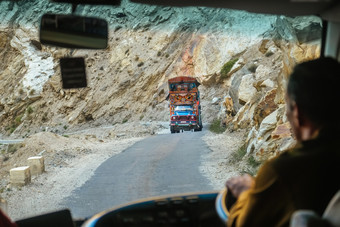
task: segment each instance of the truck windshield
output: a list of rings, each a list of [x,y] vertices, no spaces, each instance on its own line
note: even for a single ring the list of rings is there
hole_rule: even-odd
[[[189,112],[187,111],[193,112],[193,108],[189,106],[176,106],[175,108],[175,112]]]

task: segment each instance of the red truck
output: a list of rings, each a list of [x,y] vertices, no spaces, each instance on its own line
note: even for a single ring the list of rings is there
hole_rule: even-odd
[[[169,96],[168,96],[170,111],[170,129],[171,133],[178,133],[181,131],[190,131],[192,130],[197,131],[201,131],[203,127],[202,122],[201,113],[200,96],[198,88],[200,84],[195,78],[191,77],[186,77],[182,76],[180,77],[176,77],[168,80],[169,90]]]

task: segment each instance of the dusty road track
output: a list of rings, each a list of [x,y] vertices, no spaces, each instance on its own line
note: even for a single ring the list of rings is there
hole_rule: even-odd
[[[62,206],[68,207],[71,211],[73,216],[77,218],[91,216],[100,211],[128,202],[147,197],[177,193],[188,192],[207,191],[212,190],[208,180],[200,173],[199,168],[202,156],[210,150],[202,139],[204,132],[186,132],[177,134],[159,135],[153,136],[138,142],[134,145],[123,152],[110,158],[97,168],[94,175],[83,185],[72,192],[71,196],[67,198],[62,202]]]

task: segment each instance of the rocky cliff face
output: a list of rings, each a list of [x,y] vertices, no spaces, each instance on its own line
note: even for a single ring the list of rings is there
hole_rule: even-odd
[[[249,130],[246,150],[260,160],[275,155],[270,152],[273,147],[281,150],[291,145],[293,140],[284,113],[284,92],[287,78],[292,68],[297,62],[318,57],[320,46],[319,42],[321,26],[318,18],[289,18],[282,16],[257,15],[238,11],[203,8],[178,8],[147,6],[130,3],[124,0],[120,7],[78,7],[77,13],[85,15],[99,16],[108,20],[110,25],[110,39],[108,49],[99,51],[73,50],[43,46],[38,41],[38,32],[39,20],[42,14],[48,12],[69,13],[71,8],[68,4],[56,5],[45,1],[27,0],[16,3],[10,2],[1,2],[0,7],[8,11],[0,11],[0,55],[3,60],[0,66],[0,118],[2,134],[20,137],[44,130],[62,132],[69,128],[90,127],[94,125],[109,125],[131,121],[168,121],[167,79],[177,76],[194,76],[201,82],[203,121],[207,123],[218,117],[231,129],[245,128]],[[87,70],[88,88],[77,90],[62,90],[58,60],[65,56],[85,56]]]

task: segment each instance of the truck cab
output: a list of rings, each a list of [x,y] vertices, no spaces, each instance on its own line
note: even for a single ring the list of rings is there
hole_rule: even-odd
[[[171,121],[170,125],[171,129],[171,133],[179,132],[181,130],[187,130],[196,129],[197,125],[197,118],[196,114],[195,114],[192,106],[190,105],[185,106],[179,105],[180,106],[175,106],[174,112],[175,113],[171,115]]]

